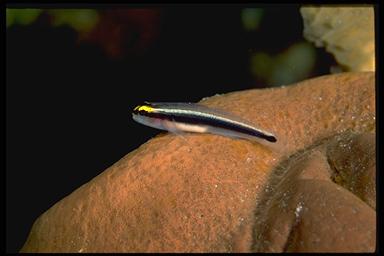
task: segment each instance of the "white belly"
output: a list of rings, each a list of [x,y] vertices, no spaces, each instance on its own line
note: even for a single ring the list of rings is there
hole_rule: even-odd
[[[172,124],[174,127],[175,128],[178,130],[190,132],[203,133],[207,131],[208,127],[206,126],[190,124],[180,123],[176,123],[176,122]]]

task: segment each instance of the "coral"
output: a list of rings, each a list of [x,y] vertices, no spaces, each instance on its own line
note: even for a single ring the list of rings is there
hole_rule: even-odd
[[[208,134],[186,134],[183,138],[173,134],[162,133],[128,154],[102,173],[54,205],[37,219],[21,252],[192,252],[309,251],[368,252],[375,250],[375,217],[374,162],[375,104],[374,72],[353,72],[320,77],[284,87],[259,90],[250,90],[219,95],[205,99],[200,103],[233,112],[253,122],[263,129],[273,132],[277,137],[276,151],[257,143]]]
[[[375,53],[374,22],[374,11],[373,7],[367,6],[365,7],[302,7],[300,11],[302,15],[304,23],[304,37],[308,40],[315,43],[316,47],[325,47],[327,51],[333,54],[340,65],[348,71],[375,71]]]

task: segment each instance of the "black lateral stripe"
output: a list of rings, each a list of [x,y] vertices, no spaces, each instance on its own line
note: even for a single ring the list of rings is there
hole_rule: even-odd
[[[255,129],[250,128],[237,123],[228,122],[218,118],[213,117],[209,117],[191,113],[175,113],[171,114],[155,112],[145,112],[144,115],[149,117],[169,120],[170,121],[192,124],[201,125],[207,125],[215,127],[219,127],[233,131],[243,133],[252,136],[254,136],[265,139],[271,142],[275,142],[277,141],[275,137],[270,135],[265,134]]]

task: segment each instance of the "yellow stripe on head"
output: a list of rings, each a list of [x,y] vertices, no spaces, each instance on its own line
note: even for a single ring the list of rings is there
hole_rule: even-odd
[[[138,106],[134,109],[138,111],[152,112],[155,110],[151,107],[147,105],[141,105],[139,106]]]

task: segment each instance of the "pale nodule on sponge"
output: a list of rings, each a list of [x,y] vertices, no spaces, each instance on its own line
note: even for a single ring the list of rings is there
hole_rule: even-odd
[[[313,43],[318,47],[325,47],[327,51],[333,54],[337,62],[347,71],[375,71],[375,49],[374,26],[374,8],[368,5],[364,7],[302,7],[300,11],[302,15],[304,24],[304,29],[303,33],[305,38]]]

